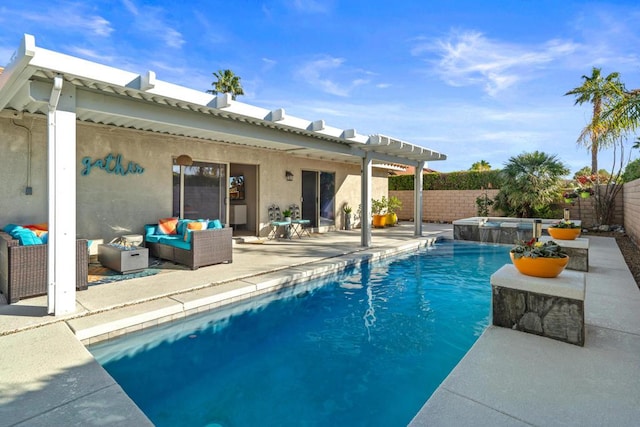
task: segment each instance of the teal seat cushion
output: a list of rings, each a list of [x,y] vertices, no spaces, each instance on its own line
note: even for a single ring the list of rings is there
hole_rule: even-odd
[[[144,226],[145,230],[145,237],[147,236],[159,234],[157,230],[157,225],[155,224],[147,224]]]
[[[11,235],[14,239],[17,239],[22,246],[37,245],[44,243],[42,241],[32,230],[20,227],[17,227],[12,230]]]
[[[7,224],[2,230],[8,234],[11,234],[14,229],[19,228],[24,228],[20,226],[15,224]]]
[[[186,226],[188,223],[193,221],[194,220],[186,219],[180,219],[178,222],[176,229],[176,234],[183,236],[184,236],[186,228]]]
[[[208,226],[207,228],[212,229],[219,229],[223,228],[223,227],[220,220],[218,219],[214,219],[216,220],[209,221]]]
[[[190,243],[184,241],[184,237],[181,235],[160,235],[157,243],[161,244],[165,244],[171,246],[187,250],[190,250]]]
[[[145,236],[145,241],[147,242],[154,243],[158,243],[160,238],[165,236],[163,235],[158,235],[148,234],[146,235]]]

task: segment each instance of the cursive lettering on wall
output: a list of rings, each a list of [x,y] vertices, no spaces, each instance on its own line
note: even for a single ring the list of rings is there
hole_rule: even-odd
[[[126,166],[123,165],[122,156],[121,154],[114,155],[111,152],[102,159],[93,160],[89,157],[84,157],[81,162],[83,166],[81,173],[82,176],[86,176],[90,174],[91,170],[95,168],[101,169],[108,173],[124,176],[131,174],[141,174],[144,172],[144,168],[140,165],[130,160]]]

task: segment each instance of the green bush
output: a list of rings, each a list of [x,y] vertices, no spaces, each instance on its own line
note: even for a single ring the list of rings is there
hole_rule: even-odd
[[[622,182],[630,182],[639,178],[640,178],[640,159],[635,160],[628,163],[622,175]]]
[[[491,170],[489,171],[466,171],[447,173],[427,173],[423,175],[423,190],[476,190],[490,188],[500,189],[501,183],[499,170]],[[402,175],[389,178],[389,190],[414,190],[414,175]]]

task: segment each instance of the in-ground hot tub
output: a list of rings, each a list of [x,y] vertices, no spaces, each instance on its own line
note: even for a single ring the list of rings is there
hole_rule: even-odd
[[[530,240],[533,236],[533,228],[534,218],[488,217],[472,217],[454,221],[454,239],[459,240],[467,240],[488,243],[494,243],[513,244],[518,241],[523,240]],[[546,234],[546,229],[551,225],[559,222],[559,219],[542,219],[542,225],[543,235]],[[576,225],[580,226],[582,221],[572,220]]]

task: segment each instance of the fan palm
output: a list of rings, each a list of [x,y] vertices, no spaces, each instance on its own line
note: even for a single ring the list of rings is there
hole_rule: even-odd
[[[488,162],[484,160],[479,160],[481,161],[475,162],[473,163],[470,169],[470,171],[486,171],[491,170],[491,166]]]
[[[535,214],[542,211],[556,199],[561,190],[561,177],[568,174],[569,170],[563,163],[558,160],[556,155],[550,155],[543,152],[536,151],[532,153],[524,153],[510,158],[501,171],[503,182],[500,191],[496,197],[495,207],[508,214],[520,217],[531,217]]]
[[[603,77],[600,68],[593,67],[591,76],[582,75],[584,81],[582,85],[567,92],[565,95],[575,95],[575,104],[591,103],[593,106],[593,112],[591,121],[588,126],[584,129],[579,138],[578,143],[583,144],[591,149],[591,174],[597,173],[598,167],[598,160],[597,156],[600,148],[607,143],[607,136],[612,137],[617,136],[607,132],[607,125],[603,119],[603,110],[608,106],[617,102],[624,93],[624,86],[619,79],[619,73],[615,72]]]
[[[232,93],[232,99],[235,100],[238,95],[244,95],[244,92],[240,82],[241,78],[238,76],[230,69],[224,69],[212,74],[218,79],[211,85],[215,88],[212,90],[207,90],[207,93]]]

